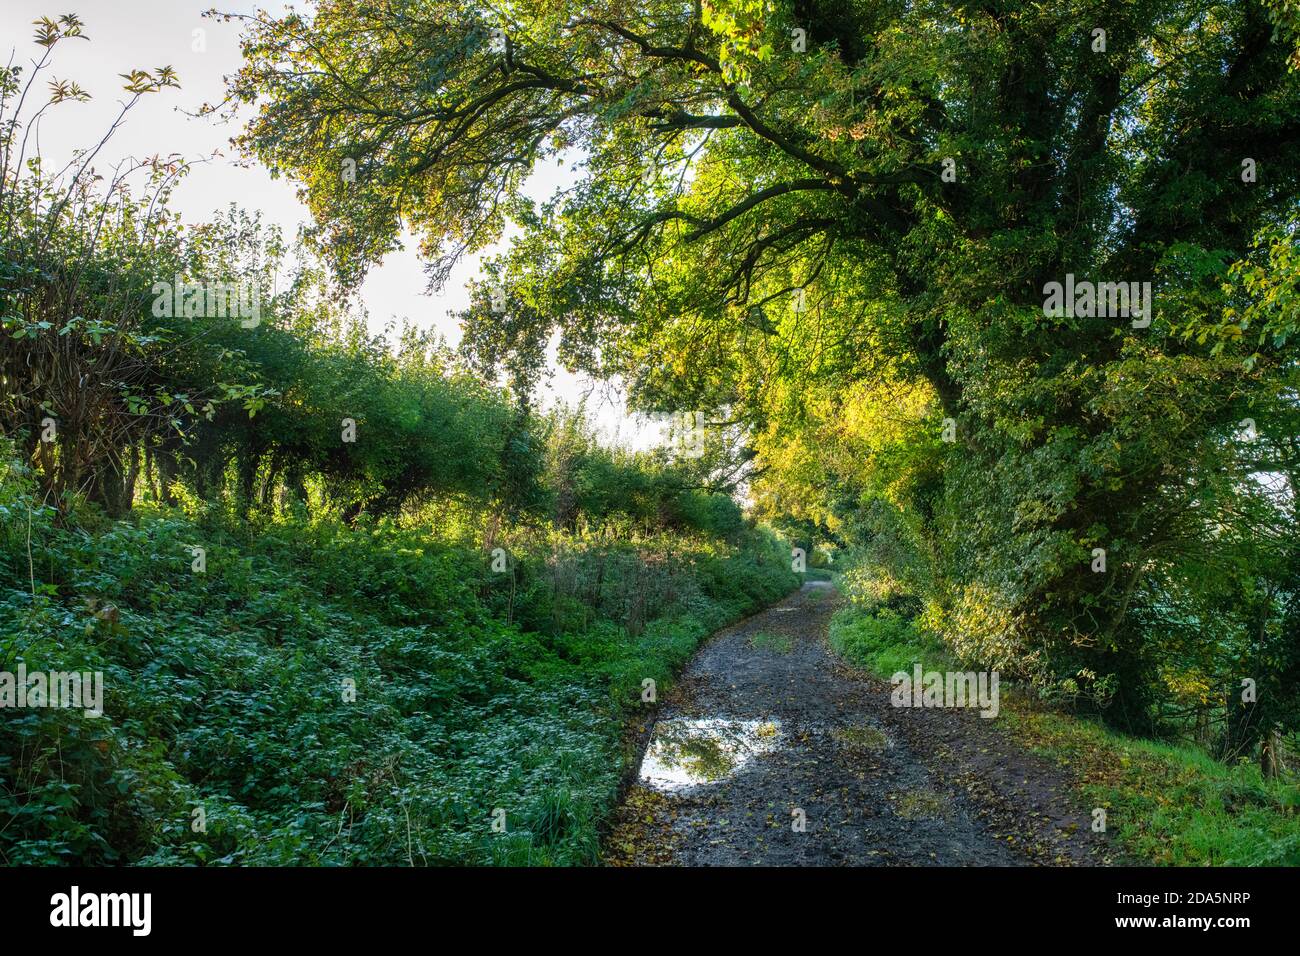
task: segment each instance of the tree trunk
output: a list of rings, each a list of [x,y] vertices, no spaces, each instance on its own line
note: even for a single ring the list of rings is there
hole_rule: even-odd
[[[1280,732],[1274,727],[1262,738],[1260,754],[1260,768],[1263,775],[1267,778],[1276,778],[1280,775],[1281,767],[1280,750],[1282,741]]]

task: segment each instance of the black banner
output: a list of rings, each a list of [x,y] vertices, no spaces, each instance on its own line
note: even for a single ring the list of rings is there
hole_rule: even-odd
[[[494,940],[505,934],[545,931],[554,941],[558,920],[578,932],[622,914],[641,932],[658,935],[660,920],[717,923],[719,936],[748,936],[777,918],[842,927],[846,920],[941,934],[936,940],[952,942],[959,927],[968,926],[971,941],[1033,929],[1059,932],[1063,939],[1197,934],[1214,940],[1260,929],[1278,931],[1294,922],[1285,910],[1295,875],[1286,870],[1072,869],[572,869],[566,870],[362,869],[207,869],[0,869],[7,942],[16,944],[30,937],[98,937],[127,943],[240,942],[280,938],[336,944],[440,926],[487,932]]]

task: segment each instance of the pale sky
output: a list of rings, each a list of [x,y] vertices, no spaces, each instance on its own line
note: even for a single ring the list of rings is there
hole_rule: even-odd
[[[192,119],[201,104],[219,102],[224,96],[223,76],[234,72],[240,64],[238,23],[202,17],[214,0],[0,0],[0,63],[13,59],[28,71],[42,50],[32,42],[34,19],[75,12],[83,22],[87,40],[67,39],[54,48],[53,67],[43,77],[77,82],[93,96],[89,103],[65,102],[47,112],[39,127],[41,151],[48,161],[65,162],[72,150],[94,144],[109,127],[126,96],[119,73],[170,65],[178,72],[181,88],[142,97],[95,162],[106,170],[123,157],[178,154],[190,160],[220,151],[223,155],[195,166],[175,192],[172,205],[188,222],[204,222],[233,202],[249,210],[260,210],[265,221],[279,224],[289,239],[310,214],[295,196],[295,186],[285,179],[273,180],[261,165],[242,166],[228,141],[238,128],[212,119]],[[372,270],[361,291],[375,333],[391,321],[409,318],[421,328],[434,328],[454,346],[462,337],[452,312],[468,305],[465,282],[477,275],[477,258],[464,259],[439,297],[426,294],[427,283],[412,242]],[[611,440],[641,449],[656,443],[662,429],[646,420],[628,417],[620,394],[609,386],[570,374],[552,365],[556,374],[542,401],[575,403],[594,386],[587,408]],[[568,173],[553,166],[537,173],[528,190],[536,199],[548,195]],[[227,0],[217,7],[224,12],[251,13],[258,5],[275,11],[284,5],[271,0],[258,4],[242,0]]]

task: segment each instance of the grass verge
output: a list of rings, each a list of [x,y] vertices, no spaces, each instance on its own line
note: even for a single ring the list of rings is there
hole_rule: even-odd
[[[1300,866],[1300,784],[1294,779],[1267,780],[1253,764],[1224,765],[1195,746],[1135,738],[1110,730],[1094,720],[1047,710],[1026,694],[1004,685],[1000,713],[1004,726],[1021,744],[1071,772],[1081,804],[1106,810],[1107,827],[1128,863],[1182,866]],[[831,620],[830,643],[847,661],[884,679],[919,662],[926,671],[960,669],[939,640],[919,630],[912,621],[885,608],[873,614],[851,604],[840,609]]]

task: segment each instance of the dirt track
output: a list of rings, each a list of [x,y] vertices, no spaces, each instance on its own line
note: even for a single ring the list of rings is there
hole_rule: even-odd
[[[971,711],[894,708],[887,684],[847,668],[824,640],[838,596],[828,584],[810,582],[784,602],[712,637],[701,649],[660,711],[639,772],[606,842],[605,861],[615,865],[966,865],[1087,864],[1099,862],[1103,844],[1090,830],[1087,809],[1077,805],[1059,768],[1021,749],[991,721]]]

